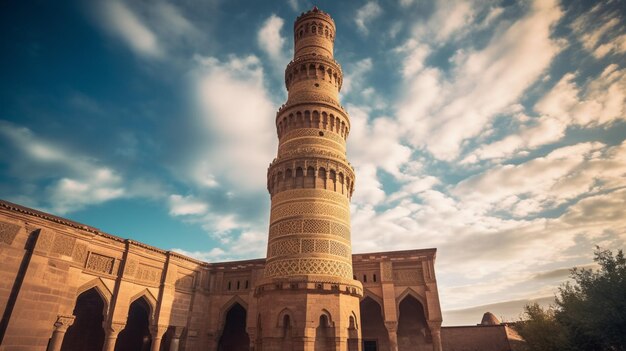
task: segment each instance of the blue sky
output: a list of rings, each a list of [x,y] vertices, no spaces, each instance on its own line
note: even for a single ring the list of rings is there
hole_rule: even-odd
[[[524,302],[553,296],[571,266],[590,266],[594,245],[612,249],[623,248],[626,237],[626,33],[624,5],[618,1],[591,2],[519,1],[365,1],[342,2],[320,1],[317,5],[332,15],[337,25],[335,55],[345,73],[341,98],[353,121],[347,151],[358,176],[352,206],[352,231],[354,252],[438,247],[437,272],[446,324],[477,323],[485,310],[515,320]],[[276,154],[275,110],[286,100],[282,74],[292,55],[292,23],[296,16],[314,5],[300,0],[273,1],[109,1],[11,1],[2,3],[0,50],[0,198],[90,224],[104,231],[210,261],[264,257],[270,201],[265,187],[267,166]]]

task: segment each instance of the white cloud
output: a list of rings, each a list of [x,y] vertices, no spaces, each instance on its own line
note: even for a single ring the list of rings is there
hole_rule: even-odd
[[[114,199],[134,195],[125,188],[124,180],[119,173],[92,158],[68,151],[61,147],[36,136],[31,130],[0,120],[0,133],[19,154],[4,155],[9,158],[10,172],[20,177],[23,183],[29,185],[24,189],[19,189],[20,193],[15,195],[21,197],[28,196],[32,205],[57,214],[64,214],[79,210],[93,204],[98,204]],[[37,184],[46,179],[50,184],[43,187]]]
[[[586,82],[582,87],[576,84],[576,74],[568,73],[534,105],[534,110],[541,116],[532,118],[521,113],[516,118],[524,123],[512,134],[492,143],[480,146],[464,158],[463,163],[472,163],[482,159],[500,159],[522,154],[540,146],[556,142],[565,136],[567,127],[592,127],[608,124],[618,119],[624,119],[626,114],[626,70],[618,68],[617,64],[610,64],[605,70],[594,79]]]
[[[599,59],[611,54],[620,54],[626,52],[626,35],[619,11],[610,12],[606,12],[604,8],[609,8],[605,2],[600,2],[589,11],[586,12],[572,22],[571,27],[574,32],[585,49]]]
[[[470,28],[475,16],[487,2],[464,1],[452,1],[445,0],[434,3],[435,11],[426,22],[417,21],[413,27],[414,39],[419,43],[429,43],[436,46],[441,44],[449,40],[457,40],[462,39]]]
[[[506,210],[507,205],[511,207],[528,197],[534,199],[535,210],[529,212],[536,212],[544,208],[553,208],[574,197],[591,190],[593,183],[590,179],[574,187],[567,186],[567,183],[574,181],[576,172],[585,159],[591,157],[605,145],[597,143],[582,143],[572,146],[564,147],[553,151],[544,157],[536,158],[519,165],[506,165],[496,166],[480,174],[464,180],[457,185],[452,192],[469,205],[479,208]],[[531,202],[522,202],[522,206],[529,206]]]
[[[208,251],[189,251],[178,248],[173,248],[172,251],[179,253],[183,255],[197,259],[206,262],[214,262],[222,259],[226,253],[222,248],[215,247]]]
[[[293,11],[298,11],[299,9],[299,5],[298,0],[287,0],[287,2]]]
[[[378,4],[376,1],[370,1],[356,11],[355,19],[354,19],[358,29],[364,34],[367,35],[369,32],[368,26],[370,25],[369,21],[370,22],[380,16],[383,12],[382,8]]]
[[[344,78],[341,91],[342,95],[346,95],[352,93],[354,89],[358,91],[362,90],[363,83],[364,83],[366,74],[370,72],[373,66],[372,58],[366,58],[355,62],[354,64],[350,66],[345,75]]]
[[[410,148],[399,143],[400,132],[396,128],[396,124],[389,117],[379,117],[369,121],[369,112],[368,108],[351,105],[348,105],[351,119],[350,142],[348,146],[349,159],[357,166],[368,164],[372,164],[392,174],[397,175],[400,173],[400,166],[409,161],[411,153]]]
[[[225,248],[219,247],[215,247],[207,251],[189,251],[178,248],[171,249],[174,251],[193,258],[207,262],[220,262],[237,260],[243,257],[262,257],[266,255],[267,239],[267,233],[250,230],[245,230],[232,241],[222,242]]]
[[[380,182],[377,178],[377,168],[381,169],[396,176],[400,175],[400,167],[410,160],[411,151],[408,147],[399,143],[399,132],[396,128],[396,124],[388,117],[379,117],[370,122],[369,117],[370,111],[367,107],[348,105],[351,121],[351,128],[348,145],[348,157],[353,164],[358,175],[355,183],[357,188],[353,201],[360,205],[377,203],[383,200],[385,195]]]
[[[464,163],[477,161],[479,159],[486,159],[503,158],[524,152],[520,150],[534,149],[539,146],[554,142],[562,138],[565,134],[567,124],[559,119],[548,117],[550,116],[543,116],[533,120],[534,124],[522,126],[516,133],[508,136],[501,140],[480,147],[465,158]]]
[[[161,0],[148,3],[119,0],[97,0],[90,4],[97,23],[108,33],[124,42],[130,49],[140,56],[148,58],[169,59],[173,58],[177,51],[185,52],[190,45],[195,51],[204,40],[210,36],[196,28],[179,7]]]
[[[236,191],[258,191],[264,187],[266,180],[264,176],[268,165],[275,156],[277,141],[274,119],[276,109],[263,85],[263,70],[259,60],[256,56],[238,57],[231,56],[228,60],[223,62],[213,57],[196,57],[197,66],[192,74],[196,94],[195,98],[200,118],[198,126],[206,132],[202,139],[210,141],[210,146],[200,140],[195,151],[190,154],[191,158],[187,160],[189,172],[200,186],[214,186],[218,184],[234,186]]]
[[[406,7],[404,8],[411,6],[414,2],[414,0],[399,0],[399,3],[401,7]]]
[[[471,305],[477,301],[496,302],[506,295],[510,299],[552,295],[562,278],[530,282],[533,278],[533,272],[590,263],[593,245],[602,243],[607,247],[620,247],[626,243],[626,218],[624,214],[626,161],[626,143],[610,147],[599,143],[581,143],[576,145],[559,148],[545,156],[516,165],[496,166],[461,182],[455,187],[447,187],[441,190],[432,189],[439,184],[436,178],[416,177],[414,182],[407,182],[404,188],[386,198],[382,195],[379,203],[394,202],[388,209],[377,212],[371,204],[352,206],[353,245],[355,252],[394,250],[410,247],[437,247],[439,251],[437,267],[443,310]],[[569,202],[575,202],[557,218],[525,217],[547,209],[554,210]]]
[[[110,1],[104,1],[98,2],[98,9],[103,18],[106,27],[110,32],[126,42],[132,50],[141,55],[152,57],[158,57],[162,56],[164,52],[155,34],[121,1],[114,0]]]
[[[403,64],[403,71],[402,71],[404,79],[409,79],[414,76],[421,71],[424,67],[424,62],[427,57],[430,53],[430,49],[427,45],[419,44],[415,39],[410,39],[403,45],[393,50],[397,53],[404,54],[406,55]]]
[[[257,35],[257,41],[260,48],[266,53],[277,68],[282,72],[289,61],[284,45],[287,39],[280,34],[284,24],[284,20],[273,13],[263,24]]]
[[[173,216],[195,215],[199,215],[203,214],[207,212],[209,207],[206,203],[195,198],[191,195],[187,196],[184,196],[176,194],[169,195],[169,205],[170,209],[169,214]]]
[[[444,40],[448,38],[457,31],[471,23],[473,16],[473,7],[471,3],[467,1],[444,1],[439,3],[439,7],[438,12],[443,16],[445,16],[445,20],[438,23],[441,25],[437,33],[437,38],[440,40]]]
[[[412,144],[418,147],[426,147],[435,157],[445,160],[453,160],[459,156],[464,141],[479,135],[498,114],[506,112],[519,100],[523,93],[548,67],[552,59],[560,50],[561,46],[551,38],[551,28],[562,15],[557,3],[537,1],[527,15],[511,25],[500,35],[496,35],[485,49],[478,51],[468,51],[457,55],[452,77],[447,80],[438,69],[427,68],[407,81],[407,92],[405,100],[400,103],[398,117]]]
[[[595,126],[611,122],[616,119],[624,119],[626,111],[626,69],[619,69],[616,63],[607,66],[599,77],[587,84],[584,89],[579,88],[574,81],[576,77],[574,74],[566,74],[551,91],[546,94],[535,106],[535,110],[540,113],[555,118],[568,119],[573,124],[583,126]]]
[[[89,179],[84,178],[80,179],[62,178],[48,188],[50,199],[49,201],[52,208],[55,213],[63,214],[82,209],[90,205],[98,204],[121,197],[125,195],[125,191],[122,184],[122,179],[110,170],[105,168],[101,168],[94,171]]]

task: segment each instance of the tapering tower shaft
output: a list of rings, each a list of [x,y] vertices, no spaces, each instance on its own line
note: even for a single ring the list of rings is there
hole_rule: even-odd
[[[271,199],[271,210],[267,258],[262,281],[255,290],[259,309],[255,343],[265,350],[347,350],[358,350],[360,336],[359,299],[362,295],[362,284],[353,278],[350,232],[350,213],[349,202],[354,189],[355,174],[346,157],[346,142],[350,129],[350,119],[338,99],[343,79],[341,67],[333,58],[333,47],[335,36],[335,23],[328,14],[314,8],[296,19],[294,26],[294,58],[285,69],[285,82],[289,98],[276,114],[276,124],[279,141],[277,156],[268,168],[267,184]]]
[[[350,128],[349,116],[337,100],[343,79],[341,68],[333,58],[333,47],[335,28],[332,18],[327,14],[315,9],[298,18],[294,27],[295,48],[294,57],[285,70],[285,82],[288,92],[288,100],[278,111],[276,121],[279,144],[277,157],[270,166],[268,172],[268,187],[272,200],[269,240],[265,278],[289,279],[289,281],[352,282],[349,204],[354,185],[354,172],[346,157],[346,141]]]

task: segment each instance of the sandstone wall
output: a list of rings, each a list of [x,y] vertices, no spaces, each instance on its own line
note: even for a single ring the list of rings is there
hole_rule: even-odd
[[[77,299],[84,293],[96,291],[104,306],[102,314],[105,337],[103,349],[113,350],[117,338],[126,326],[131,306],[135,301],[144,300],[148,307],[151,340],[158,350],[216,350],[225,327],[227,313],[238,304],[246,312],[245,333],[251,340],[257,336],[258,300],[255,290],[263,277],[265,259],[220,263],[207,263],[102,232],[95,228],[0,200],[0,312],[2,316],[0,327],[0,350],[59,350],[64,337],[73,324]],[[423,307],[430,335],[438,329],[441,317],[433,266],[436,250],[415,250],[397,252],[353,255],[354,277],[362,282],[365,296],[375,299],[379,307],[384,328],[382,335],[373,335],[368,338],[393,338],[397,332],[400,303],[409,296],[416,299]],[[329,325],[336,326],[344,339],[355,340],[360,333],[361,321],[354,313],[358,306],[353,306],[346,301],[328,314]],[[320,301],[311,305],[325,305],[324,300],[336,295],[334,284],[322,284],[321,288],[313,285],[307,299]],[[271,328],[276,328],[276,336],[285,334],[282,317],[288,312],[276,310],[274,316],[267,316]],[[309,313],[311,326],[319,323],[311,312],[292,310],[294,321],[299,313]],[[282,295],[288,300],[289,286],[284,286]],[[386,350],[387,341],[380,343],[380,350]],[[425,345],[432,348],[432,338]],[[311,333],[321,333],[312,327]],[[276,340],[284,346],[282,338]]]
[[[467,326],[443,327],[441,333],[443,348],[444,351],[509,351],[512,349],[507,334],[508,327],[504,325],[478,325],[476,326]]]

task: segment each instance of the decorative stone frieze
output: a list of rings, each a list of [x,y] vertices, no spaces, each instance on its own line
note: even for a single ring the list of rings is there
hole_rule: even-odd
[[[85,268],[89,270],[106,274],[112,274],[115,261],[116,260],[112,257],[107,256],[91,252],[89,255]]]

